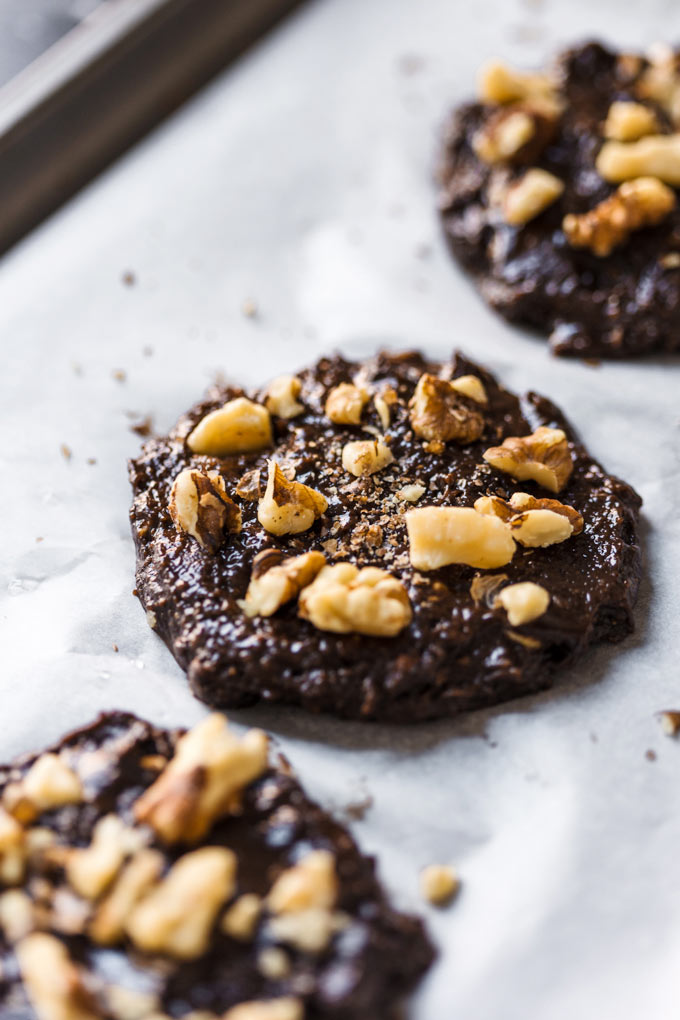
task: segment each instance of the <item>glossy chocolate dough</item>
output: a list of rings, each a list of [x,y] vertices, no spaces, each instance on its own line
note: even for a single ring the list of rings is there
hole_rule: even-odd
[[[442,454],[427,453],[410,428],[407,404],[421,373],[442,368],[415,353],[382,355],[362,367],[368,384],[394,386],[400,397],[389,433],[395,464],[368,479],[354,479],[341,468],[341,448],[347,440],[371,437],[358,427],[333,425],[322,413],[326,394],[333,385],[352,379],[362,366],[331,357],[299,375],[306,412],[288,423],[275,420],[275,447],[260,454],[218,459],[191,455],[183,439],[204,415],[242,391],[217,387],[181,420],[168,438],[150,440],[129,470],[135,496],[130,518],[137,547],[137,592],[144,607],[155,614],[157,630],[187,674],[196,695],[215,707],[245,706],[260,701],[291,703],[345,717],[411,722],[491,705],[550,686],[555,669],[600,640],[620,641],[633,629],[632,613],[641,569],[635,522],[641,499],[628,485],[608,475],[594,462],[552,402],[532,393],[519,399],[499,386],[487,371],[457,355],[452,366],[454,376],[473,373],[481,377],[488,392],[487,424],[481,440],[462,447],[450,442]],[[498,571],[513,581],[533,580],[548,589],[553,600],[545,615],[522,628],[522,635],[539,642],[539,648],[527,648],[510,633],[504,611],[474,604],[469,587],[478,570],[456,564],[425,575],[410,568],[403,511],[412,508],[392,495],[406,484],[421,481],[430,489],[416,505],[471,506],[479,495],[525,491],[541,497],[552,495],[531,482],[518,483],[485,465],[482,452],[508,436],[529,434],[541,424],[563,427],[573,444],[574,472],[559,498],[582,513],[586,523],[583,534],[545,549],[518,549],[512,562]],[[236,604],[248,587],[254,554],[267,547],[279,547],[292,555],[319,548],[327,539],[338,539],[337,557],[385,568],[404,580],[413,608],[413,622],[395,638],[325,633],[298,617],[295,601],[270,617],[249,619]],[[297,480],[319,489],[329,500],[328,512],[307,533],[276,539],[257,523],[255,502],[242,502],[243,530],[239,536],[229,536],[216,555],[207,554],[191,537],[177,532],[167,509],[172,480],[187,465],[220,470],[231,495],[245,470],[264,465],[271,454],[295,462]],[[381,425],[370,404],[364,414],[364,424]],[[376,545],[374,524],[382,528],[382,544]]]
[[[604,258],[569,246],[560,226],[566,213],[586,213],[617,188],[603,180],[595,170],[595,160],[603,142],[602,125],[612,100],[636,100],[635,79],[626,76],[615,54],[594,43],[562,53],[556,64],[567,106],[554,137],[538,157],[529,152],[532,164],[550,171],[565,183],[565,193],[539,216],[520,228],[505,225],[498,209],[491,208],[490,190],[507,169],[482,163],[471,146],[473,136],[494,108],[476,102],[459,107],[446,128],[440,169],[440,209],[446,238],[456,258],[471,272],[485,300],[510,321],[528,325],[550,335],[550,346],[556,354],[616,357],[680,350],[680,268],[664,268],[659,259],[680,249],[680,203],[658,226],[634,232],[628,241]],[[673,130],[663,110],[651,102],[665,131]],[[520,176],[526,166],[512,168],[509,179]]]
[[[420,921],[392,910],[375,877],[374,860],[361,854],[350,835],[306,795],[282,762],[251,784],[244,793],[242,813],[219,820],[203,840],[205,845],[229,847],[238,856],[238,894],[249,892],[266,895],[276,875],[313,849],[326,849],[334,853],[340,889],[337,908],[351,917],[351,923],[319,957],[286,949],[292,963],[290,975],[280,980],[265,980],[257,968],[256,956],[269,942],[258,928],[253,942],[239,942],[215,929],[208,952],[198,960],[158,966],[127,945],[108,950],[96,946],[85,936],[61,936],[73,959],[106,981],[159,994],[164,1012],[176,1018],[195,1008],[221,1013],[238,1002],[295,994],[305,1002],[305,1020],[373,1020],[391,1017],[396,1003],[411,990],[433,960],[433,951]],[[88,802],[42,814],[37,824],[55,831],[59,843],[71,846],[89,846],[96,821],[111,812],[133,825],[132,804],[159,774],[140,763],[148,754],[170,757],[181,732],[159,729],[126,713],[102,714],[97,722],[66,737],[54,750],[67,748],[76,754],[103,750],[106,764],[84,783]],[[15,1020],[35,1020],[18,975],[15,959],[0,933],[0,1015]],[[8,780],[24,773],[37,756],[30,756],[0,770],[0,792]],[[167,856],[169,865],[189,848],[152,843]],[[58,883],[63,880],[60,869],[52,867],[51,878]]]

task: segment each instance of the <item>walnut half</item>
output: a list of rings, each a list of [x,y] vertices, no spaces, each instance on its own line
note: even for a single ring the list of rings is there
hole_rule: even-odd
[[[180,472],[175,479],[171,491],[169,511],[177,529],[190,535],[205,549],[214,553],[224,541],[225,532],[238,533],[241,528],[241,511],[227,494],[224,481],[218,472],[206,473],[189,468]]]
[[[295,598],[304,587],[311,583],[326,563],[325,557],[321,552],[313,551],[297,556],[285,558],[279,550],[267,549],[257,555],[253,561],[252,576],[244,599],[239,604],[247,616],[272,616],[281,606]]]
[[[301,591],[298,614],[319,629],[339,633],[355,632],[367,635],[383,637],[394,636],[411,622],[412,612],[407,592],[401,582],[384,570],[374,567],[358,568],[348,562],[322,568],[312,584]]]
[[[429,373],[424,373],[420,378],[409,404],[411,425],[416,435],[424,440],[445,442],[454,441],[461,444],[467,444],[480,438],[485,428],[484,418],[479,409],[467,401],[471,399],[473,404],[484,402],[477,399],[484,391],[475,390],[478,395],[471,397],[470,388],[463,388],[460,380],[451,381],[442,379]]]
[[[258,504],[258,520],[267,531],[274,535],[297,534],[308,530],[327,509],[328,501],[320,492],[299,482],[289,481],[275,460],[269,460],[268,479],[264,495]]]
[[[541,426],[528,436],[506,438],[500,446],[487,449],[483,454],[484,458],[492,467],[521,481],[532,480],[550,491],[557,493],[566,485],[573,471],[573,463],[566,435],[563,430]]]
[[[669,214],[676,204],[675,193],[655,177],[641,177],[624,183],[608,198],[583,215],[568,214],[563,220],[563,230],[570,245],[577,248],[589,248],[595,255],[603,257],[609,255],[614,248],[625,242],[633,231],[657,224]]]
[[[538,499],[526,493],[514,493],[509,502],[495,496],[480,497],[473,506],[479,513],[495,515],[508,524],[514,538],[519,544],[529,547],[543,547],[564,541],[574,534],[579,534],[583,528],[583,518],[575,509],[552,499]]]

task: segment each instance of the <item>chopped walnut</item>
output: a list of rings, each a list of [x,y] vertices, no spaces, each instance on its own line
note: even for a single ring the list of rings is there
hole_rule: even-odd
[[[391,419],[390,406],[388,402],[383,395],[378,394],[374,398],[374,405],[377,413],[380,420],[383,432],[386,432],[389,428]]]
[[[668,736],[676,736],[680,731],[680,711],[674,710],[667,710],[659,713],[660,722],[663,732]],[[0,919],[1,922],[1,914]]]
[[[251,729],[240,739],[229,731],[226,717],[214,712],[183,736],[178,742],[174,757],[160,776],[141,796],[133,806],[136,820],[148,824],[165,843],[172,844],[177,842],[194,843],[205,835],[217,819],[231,810],[236,795],[264,771],[267,765],[268,744],[266,735],[261,730]]]
[[[8,886],[20,883],[24,873],[26,850],[24,829],[15,818],[0,806],[0,883]]]
[[[483,416],[478,409],[471,407],[462,396],[460,389],[454,382],[442,379],[425,372],[420,378],[409,404],[411,424],[416,435],[428,441],[443,442],[454,441],[461,444],[467,444],[480,438],[483,433],[485,424]]]
[[[508,622],[514,627],[531,622],[545,613],[550,602],[550,596],[546,589],[539,585],[532,582],[522,582],[509,585],[501,590],[495,600],[507,613]]]
[[[607,141],[601,148],[596,161],[596,170],[609,183],[619,183],[642,177],[650,177],[675,187],[680,186],[680,133],[669,135],[648,135],[634,142]]]
[[[90,926],[90,934],[94,941],[102,945],[113,945],[122,939],[126,922],[135,906],[160,878],[165,864],[163,855],[157,851],[149,849],[143,849],[136,854],[125,867],[110,893],[106,896],[100,904]]]
[[[591,249],[595,255],[603,257],[609,255],[613,249],[627,241],[633,231],[656,224],[666,217],[676,205],[675,193],[659,180],[652,177],[641,177],[624,183],[608,198],[589,211],[581,215],[568,214],[564,217],[562,226],[567,240],[572,247],[585,247]]]
[[[489,448],[483,453],[484,458],[492,467],[521,481],[532,480],[550,491],[557,493],[566,485],[572,473],[573,463],[566,435],[563,430],[542,426],[529,436],[506,438],[500,447]]]
[[[283,997],[283,998],[246,1002],[240,1004],[228,1010],[224,1015],[223,1020],[303,1020],[304,1014],[304,1007],[302,1001],[293,997]]]
[[[410,484],[403,487],[396,492],[396,497],[405,502],[414,503],[418,501],[424,494],[427,491],[425,486],[421,484]]]
[[[388,446],[379,440],[358,440],[345,444],[342,451],[342,463],[345,470],[356,477],[367,477],[382,470],[394,462],[394,457]]]
[[[60,940],[49,934],[34,933],[21,940],[15,950],[26,993],[40,1020],[100,1020],[101,1014],[97,1008],[94,998],[85,985],[82,972],[69,957],[66,947]]]
[[[677,125],[680,121],[680,77],[678,73],[677,60],[672,48],[664,46],[650,55],[651,64],[642,73],[636,83],[635,87],[637,95],[643,99],[650,99],[659,104],[669,116],[673,124]]]
[[[88,848],[68,849],[65,856],[65,868],[67,879],[74,890],[86,899],[91,900],[97,899],[111,883],[118,873],[126,857],[142,847],[144,839],[143,834],[126,826],[116,815],[111,814],[103,817],[95,824],[91,843]]]
[[[241,511],[227,494],[224,481],[218,472],[206,473],[191,469],[185,469],[178,474],[172,486],[169,508],[170,514],[178,531],[183,531],[195,538],[201,546],[211,552],[215,552],[222,543],[226,532],[239,533],[241,528]]]
[[[472,140],[473,149],[481,160],[490,164],[509,162],[521,151],[534,136],[536,128],[534,120],[526,111],[519,109],[501,109],[491,116],[482,127],[477,131]]]
[[[197,959],[207,950],[214,921],[221,906],[234,892],[237,860],[232,851],[222,847],[204,847],[181,856],[160,883],[148,893],[134,909],[125,924],[126,931],[136,946],[146,952],[157,952],[181,959]]]
[[[323,568],[312,583],[301,592],[299,602],[299,615],[319,629],[340,633],[354,632],[372,636],[386,637],[395,636],[411,622],[412,612],[407,592],[401,582],[387,572],[375,567],[358,568],[347,562]]]
[[[326,850],[313,850],[292,867],[282,872],[276,880],[267,897],[267,905],[273,914],[293,913],[314,908],[331,909],[335,904],[338,894],[338,883],[333,853]]]
[[[460,882],[453,868],[441,865],[430,865],[422,870],[420,877],[421,889],[424,899],[436,906],[443,906],[449,903],[458,891],[460,886]]]
[[[258,895],[252,893],[241,895],[229,908],[224,915],[221,922],[221,928],[224,933],[240,941],[249,941],[253,936],[262,908],[262,900]]]
[[[583,518],[575,509],[552,499],[538,499],[526,493],[515,493],[509,502],[497,497],[480,497],[473,506],[477,512],[494,514],[509,525],[516,541],[525,546],[532,547],[542,547],[561,542],[583,530]]]
[[[553,97],[556,90],[556,82],[546,73],[529,73],[518,71],[497,60],[492,60],[485,63],[480,70],[478,78],[478,93],[481,100],[488,103],[503,104],[537,97]]]
[[[152,993],[129,989],[125,987],[113,985],[108,985],[103,989],[102,996],[108,1012],[115,1020],[159,1020],[160,1003],[157,995]],[[191,1020],[199,1020],[195,1013]],[[187,1020],[186,1015],[182,1020]]]
[[[505,191],[502,200],[502,211],[505,221],[512,226],[522,226],[535,218],[558,199],[564,191],[564,184],[558,177],[542,169],[534,167],[529,169],[517,180],[511,183]]]
[[[491,575],[477,574],[473,579],[470,585],[470,593],[475,603],[483,602],[490,608],[492,608],[496,593],[501,586],[508,580],[508,576],[504,574]]]
[[[476,376],[469,374],[449,380],[451,387],[457,392],[465,396],[479,404],[486,405],[488,402],[488,397],[484,386],[480,379]]]
[[[246,616],[272,616],[281,606],[295,598],[304,587],[310,584],[326,563],[325,557],[321,552],[312,551],[298,556],[283,558],[281,551],[268,549],[258,554],[253,561],[253,573],[244,600],[238,601]]]
[[[257,956],[257,966],[262,976],[269,980],[275,981],[284,979],[290,974],[291,966],[290,958],[285,951],[278,947],[272,947],[270,946],[260,950]]]
[[[35,913],[32,900],[23,890],[13,889],[0,894],[0,929],[9,943],[15,943],[27,936],[35,927]]]
[[[4,806],[19,822],[30,822],[40,813],[69,804],[80,803],[85,796],[80,779],[61,757],[53,753],[45,753],[38,758],[20,781],[8,784],[3,795]]]
[[[288,480],[275,460],[269,460],[268,479],[265,492],[258,505],[258,520],[267,531],[274,535],[297,534],[308,530],[314,523],[317,518],[324,514],[328,506],[328,501],[320,492],[301,483]]]
[[[515,552],[516,546],[509,527],[496,517],[484,515],[471,508],[437,506],[418,508],[409,511],[405,514],[408,534],[410,561],[416,569],[424,571],[434,570],[452,563],[457,563],[485,569],[497,568],[510,562]]]
[[[304,405],[297,400],[301,391],[301,382],[297,377],[290,375],[283,375],[273,380],[269,385],[264,403],[270,414],[285,420],[291,419],[304,412]]]
[[[191,432],[187,439],[187,444],[194,453],[223,457],[235,454],[254,452],[270,446],[272,442],[271,418],[268,409],[244,397],[238,397],[228,402],[220,408],[206,415]]]
[[[574,508],[556,500],[544,498],[537,498],[527,493],[521,492],[516,492],[511,497],[508,505],[515,513],[519,514],[534,510],[548,510],[566,517],[572,527],[572,534],[577,535],[583,531],[584,521],[582,515]]]
[[[339,912],[321,908],[311,908],[297,912],[281,915],[270,920],[267,926],[267,934],[276,941],[291,946],[304,953],[316,954],[325,951],[333,935],[347,927],[348,921],[347,916]]]
[[[369,398],[369,394],[364,388],[348,383],[341,383],[332,389],[328,394],[325,405],[325,414],[334,424],[343,424],[356,425],[360,424],[363,409]]]
[[[652,109],[639,103],[628,101],[615,101],[610,106],[603,129],[603,133],[606,138],[623,142],[635,141],[644,136],[659,132],[659,125],[656,115]]]

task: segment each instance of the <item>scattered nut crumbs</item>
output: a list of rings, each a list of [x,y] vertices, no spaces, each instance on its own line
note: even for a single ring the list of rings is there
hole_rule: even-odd
[[[66,444],[62,443],[60,447],[60,451],[62,455],[65,460],[70,461],[72,457],[72,451],[70,447]]]
[[[659,718],[662,730],[667,736],[676,736],[680,730],[680,710],[665,710],[659,713]]]
[[[424,899],[436,906],[444,906],[450,903],[460,888],[460,881],[453,867],[433,864],[423,869],[420,876],[421,893]]]
[[[121,383],[125,382],[127,378],[127,374],[124,370],[120,369],[112,370],[112,378],[116,381]]]

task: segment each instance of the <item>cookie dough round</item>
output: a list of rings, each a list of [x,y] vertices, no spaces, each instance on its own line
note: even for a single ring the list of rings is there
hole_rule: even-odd
[[[484,299],[510,321],[525,324],[547,334],[554,353],[590,357],[622,357],[680,350],[680,211],[675,190],[680,184],[680,64],[677,53],[659,46],[646,57],[613,52],[594,42],[562,53],[548,73],[526,74],[492,61],[480,71],[479,101],[458,107],[447,126],[439,172],[441,218],[453,254],[472,275]]]
[[[152,624],[186,672],[195,695],[217,708],[276,701],[349,718],[413,722],[495,704],[551,686],[556,668],[601,640],[619,641],[630,632],[640,570],[637,530],[638,495],[595,463],[554,404],[532,392],[520,398],[501,387],[490,373],[459,355],[444,364],[430,362],[417,353],[383,354],[363,363],[328,357],[284,383],[294,391],[295,408],[259,394],[218,386],[180,420],[168,437],[150,440],[129,467],[134,496],[130,519],[137,548],[137,593]],[[223,413],[230,422],[235,405],[254,416],[250,400],[262,409],[270,403],[271,440],[258,451],[218,456],[193,451]],[[208,515],[197,528],[190,513],[178,524],[178,490],[192,474],[204,487],[209,476],[230,504],[211,533]],[[271,499],[271,476],[275,470],[279,504]],[[305,530],[272,535],[280,524]]]
[[[0,1015],[17,1020],[68,1018],[87,1020],[163,1020],[371,1020],[378,1015],[388,1017],[427,969],[435,955],[420,921],[392,910],[376,878],[373,859],[362,855],[349,833],[307,797],[285,763],[269,760],[266,734],[255,729],[236,736],[219,713],[207,717],[190,732],[161,730],[129,714],[109,713],[42,754],[25,757],[0,770]]]

